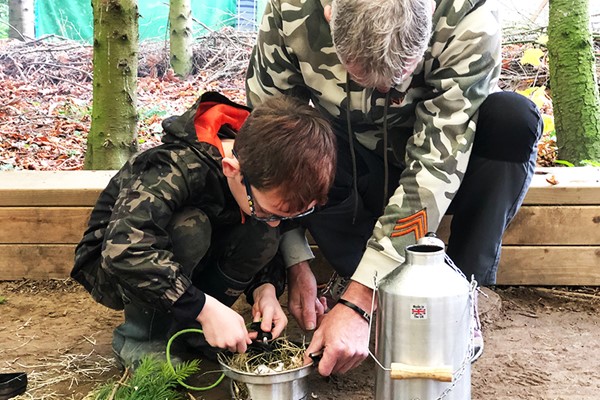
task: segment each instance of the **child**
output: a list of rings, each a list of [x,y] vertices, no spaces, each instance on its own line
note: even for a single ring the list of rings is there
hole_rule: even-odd
[[[277,338],[286,326],[287,319],[278,301],[285,284],[285,265],[277,253],[280,234],[278,226],[281,220],[302,217],[324,202],[333,179],[336,159],[335,140],[328,122],[314,109],[288,97],[276,97],[256,108],[251,114],[248,108],[234,103],[217,93],[206,93],[183,115],[166,119],[163,123],[165,133],[163,144],[136,155],[113,178],[100,196],[90,218],[87,230],[76,249],[75,265],[71,275],[89,291],[95,300],[110,308],[124,310],[125,321],[114,330],[112,348],[122,366],[135,366],[145,354],[163,353],[169,336],[184,328],[201,326],[205,336],[196,346],[244,352],[253,337],[247,331],[243,318],[230,307],[243,292],[252,306],[253,321],[262,320],[261,329]]]

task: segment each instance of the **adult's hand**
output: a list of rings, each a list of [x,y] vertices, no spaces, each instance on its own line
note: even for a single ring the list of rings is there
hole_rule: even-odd
[[[326,302],[325,298],[318,298],[316,280],[314,275],[307,261],[303,261],[288,268],[288,309],[290,313],[296,320],[301,328],[306,331],[313,331],[317,326],[326,309]]]
[[[204,335],[207,341],[211,346],[228,350],[232,352],[242,353],[246,351],[247,347],[251,342],[243,317],[233,310],[220,302],[212,296],[206,295],[206,301],[204,306],[196,320],[201,324]]]
[[[264,332],[271,332],[273,338],[278,338],[287,325],[288,320],[282,308],[276,295],[276,290],[273,284],[267,283],[256,288],[253,293],[254,304],[252,308],[253,321],[261,321],[261,330]],[[251,337],[255,338],[255,334],[251,334]]]
[[[305,363],[311,363],[309,355],[323,349],[323,354],[318,366],[318,372],[324,376],[340,373],[345,373],[359,365],[368,355],[369,335],[369,325],[367,321],[353,310],[342,304],[337,304],[323,319],[321,324],[314,334],[312,340],[305,353]],[[349,286],[343,297],[367,311],[371,309],[372,290],[354,281]]]

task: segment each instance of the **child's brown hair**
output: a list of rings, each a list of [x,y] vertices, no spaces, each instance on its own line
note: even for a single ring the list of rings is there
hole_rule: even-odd
[[[269,99],[255,108],[237,134],[234,148],[239,159],[241,172],[250,184],[260,190],[271,190],[275,188],[289,208],[288,212],[300,212],[307,209],[314,200],[319,204],[324,204],[335,175],[336,157],[336,141],[329,122],[312,107],[289,96],[278,96]]]

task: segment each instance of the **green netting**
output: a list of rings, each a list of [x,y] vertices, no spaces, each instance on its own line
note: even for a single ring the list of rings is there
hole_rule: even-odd
[[[7,0],[0,0],[0,39],[3,39],[8,37],[8,24],[9,20]]]
[[[93,37],[93,25],[91,0],[35,0],[36,37],[52,34],[58,35],[72,39],[90,42]],[[197,36],[206,33],[205,26],[211,29],[217,29],[223,26],[235,26],[237,21],[236,8],[237,0],[192,0],[192,13],[194,18],[201,23],[194,23],[194,35]],[[168,0],[138,0],[138,7],[140,16],[139,23],[140,40],[156,39],[163,40],[167,37],[168,9]]]

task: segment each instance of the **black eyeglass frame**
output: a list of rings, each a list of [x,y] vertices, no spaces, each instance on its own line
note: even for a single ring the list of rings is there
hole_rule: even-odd
[[[298,218],[306,216],[314,212],[315,208],[314,206],[307,210],[301,213],[288,217],[275,214],[271,214],[267,216],[263,217],[257,215],[256,212],[255,204],[259,204],[255,200],[252,194],[252,189],[250,184],[246,178],[244,177],[242,172],[242,181],[245,187],[247,200],[252,218],[259,221],[264,222],[272,222],[289,220]],[[233,155],[237,158],[239,163],[239,159],[235,150],[232,150]]]

